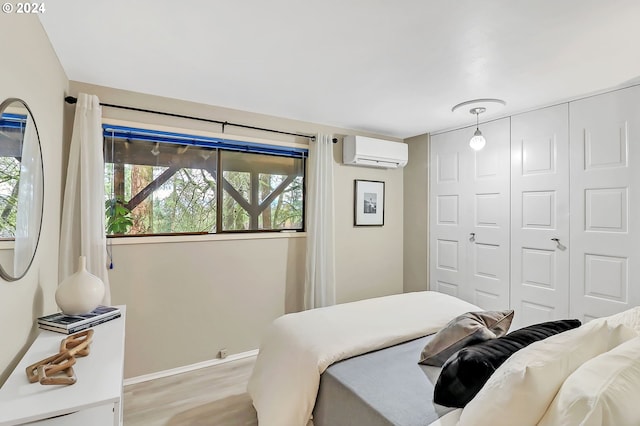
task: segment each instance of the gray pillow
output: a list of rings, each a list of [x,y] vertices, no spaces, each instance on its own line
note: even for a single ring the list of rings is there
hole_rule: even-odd
[[[419,363],[440,367],[453,354],[467,346],[479,343],[505,335],[510,327],[514,314],[513,310],[499,311],[468,312],[453,319],[430,340],[424,348],[421,354]]]

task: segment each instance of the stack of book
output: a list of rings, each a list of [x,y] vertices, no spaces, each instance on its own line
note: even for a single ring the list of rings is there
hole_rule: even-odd
[[[103,306],[99,306],[94,310],[86,314],[74,315],[67,315],[63,313],[57,313],[41,317],[37,320],[39,328],[66,334],[72,334],[94,326],[117,318],[121,316],[120,310],[115,307]]]

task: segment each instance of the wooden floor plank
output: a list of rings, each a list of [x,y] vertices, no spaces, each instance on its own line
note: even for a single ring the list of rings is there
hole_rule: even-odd
[[[255,356],[172,376],[124,386],[124,425],[129,426],[203,425],[226,426],[257,426],[256,414],[246,390],[246,386],[255,362]]]

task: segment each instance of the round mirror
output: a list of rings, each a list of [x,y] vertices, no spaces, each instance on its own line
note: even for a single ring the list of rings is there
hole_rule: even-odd
[[[23,277],[29,269],[35,255],[40,233],[43,210],[43,164],[39,136],[33,115],[25,102],[15,98],[9,98],[0,104],[0,277],[7,281],[14,281]]]

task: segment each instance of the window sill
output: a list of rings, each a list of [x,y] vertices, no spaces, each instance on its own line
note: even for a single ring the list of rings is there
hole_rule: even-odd
[[[157,236],[135,237],[126,237],[108,238],[107,243],[114,246],[119,245],[152,244],[180,243],[239,240],[277,239],[286,238],[302,238],[306,237],[306,232],[269,232],[267,233],[241,233],[219,234],[191,235]]]
[[[0,240],[0,250],[13,250],[14,248],[14,244],[15,244],[14,240]]]

